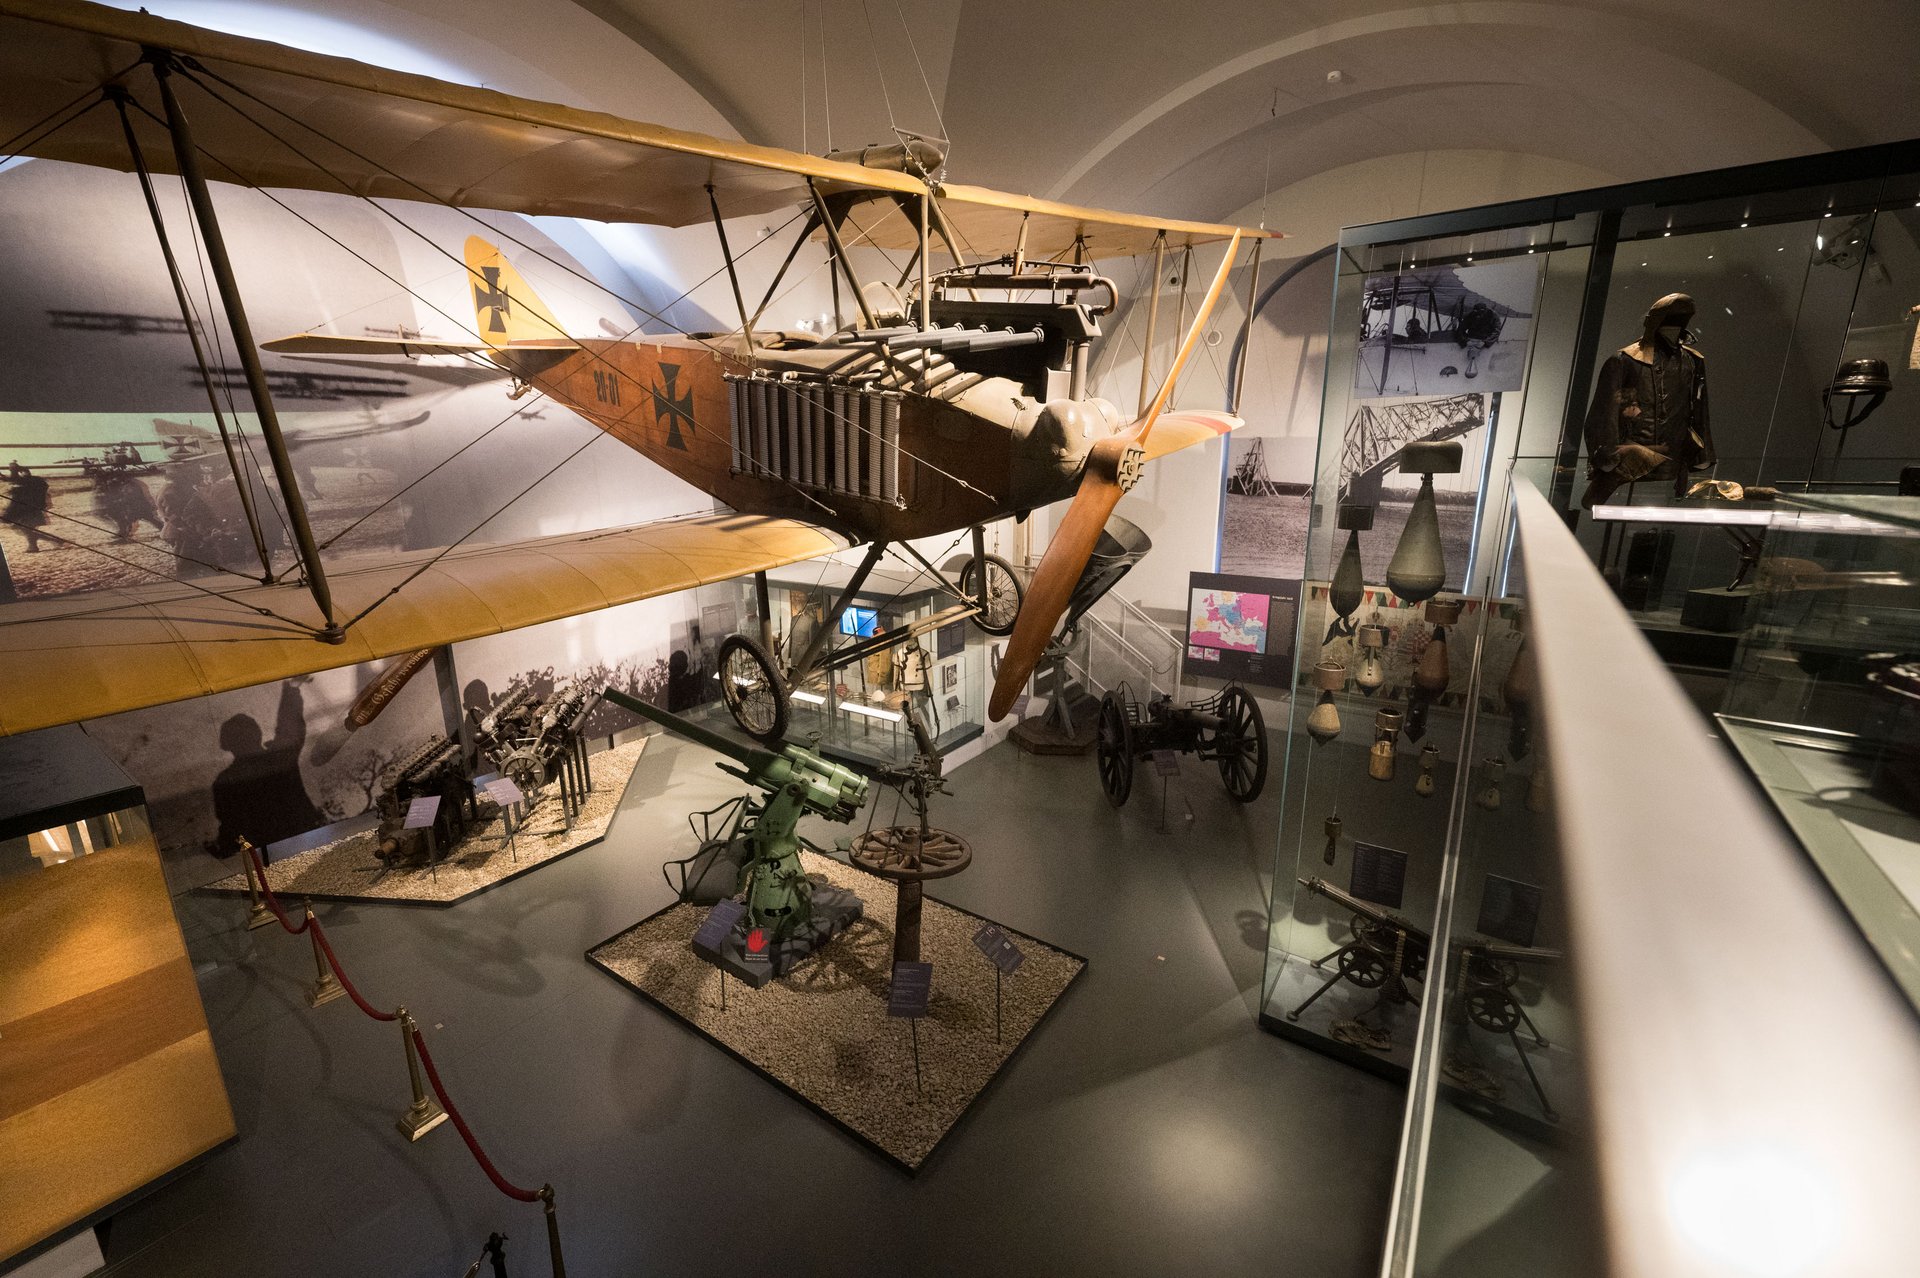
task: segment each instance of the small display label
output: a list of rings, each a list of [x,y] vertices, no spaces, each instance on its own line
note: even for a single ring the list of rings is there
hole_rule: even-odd
[[[509,808],[524,801],[524,794],[511,779],[502,777],[489,782],[486,787],[487,794],[502,808]]]
[[[438,794],[413,798],[410,802],[405,816],[403,828],[410,829],[428,828],[434,824],[442,799]]]
[[[1489,873],[1485,878],[1476,929],[1484,935],[1519,946],[1530,947],[1534,945],[1543,896],[1542,887]]]
[[[746,912],[746,907],[741,901],[723,900],[711,907],[708,916],[696,932],[693,941],[694,946],[718,953],[740,919]]]
[[[893,965],[888,1004],[888,1016],[902,1018],[920,1018],[927,1014],[930,999],[933,965],[929,962],[900,962]]]
[[[971,938],[976,948],[998,968],[1003,975],[1011,976],[1025,961],[1024,953],[996,924],[984,923]]]
[[[1376,845],[1355,841],[1350,890],[1355,897],[1390,908],[1398,908],[1402,905],[1408,857],[1406,853]]]
[[[1181,767],[1178,752],[1167,749],[1152,751],[1152,756],[1157,776],[1170,777],[1180,775]]]
[[[771,956],[772,934],[770,929],[762,925],[749,927],[743,939],[742,950],[742,958],[748,963],[767,963]]]

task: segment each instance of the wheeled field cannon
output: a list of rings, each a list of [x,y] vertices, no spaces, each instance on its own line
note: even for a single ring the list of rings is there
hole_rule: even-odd
[[[1164,750],[1193,755],[1217,763],[1228,795],[1240,803],[1250,803],[1261,793],[1267,773],[1268,749],[1263,717],[1254,698],[1237,684],[1230,684],[1213,697],[1177,706],[1167,694],[1141,704],[1124,685],[1103,695],[1097,728],[1095,755],[1103,792],[1114,807],[1124,806],[1131,791],[1136,763]]]

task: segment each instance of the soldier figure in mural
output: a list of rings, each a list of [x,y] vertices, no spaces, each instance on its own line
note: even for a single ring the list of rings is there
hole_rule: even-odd
[[[1691,343],[1688,325],[1696,313],[1692,298],[1675,292],[1655,300],[1643,319],[1643,338],[1610,356],[1600,371],[1584,426],[1589,482],[1580,504],[1587,509],[1607,501],[1619,488],[1643,480],[1669,480],[1676,496],[1685,490],[1691,472],[1712,468],[1716,459],[1710,431],[1704,357]]]
[[[264,741],[260,725],[251,715],[233,715],[220,726],[219,746],[232,755],[232,762],[213,780],[210,797],[218,825],[213,853],[224,858],[235,853],[242,833],[261,847],[319,827],[326,821],[308,794],[299,761],[306,738],[306,720],[301,689],[312,677],[303,674],[282,682],[273,741]]]
[[[36,475],[17,461],[10,463],[7,473],[8,486],[7,505],[0,512],[0,521],[19,529],[26,536],[28,553],[38,552],[40,539],[44,536],[57,540],[39,530],[48,522],[50,501],[48,480]]]
[[[83,461],[81,470],[93,480],[92,512],[98,518],[114,526],[117,541],[129,541],[140,523],[149,523],[158,531],[164,525],[149,489],[137,476],[148,469],[137,448],[128,443],[108,447],[102,459]]]
[[[1496,341],[1502,328],[1502,321],[1496,312],[1483,301],[1474,303],[1460,319],[1454,331],[1455,340],[1466,350],[1466,377],[1473,378],[1478,375],[1477,362],[1480,351]]]
[[[175,463],[160,496],[159,509],[164,518],[162,536],[176,554],[176,574],[185,578],[219,569],[238,570],[255,556],[244,512],[230,471],[213,456]],[[266,519],[261,526],[269,551],[277,549],[283,540],[279,523]]]

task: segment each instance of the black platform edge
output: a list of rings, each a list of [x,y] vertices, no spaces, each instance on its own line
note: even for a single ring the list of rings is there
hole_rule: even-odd
[[[462,903],[601,843],[607,838],[604,831],[601,835],[539,861],[524,866],[460,896],[443,901],[340,893],[312,893],[298,892],[285,894],[282,899],[331,903],[385,905],[426,909],[445,909]],[[245,888],[228,888],[207,885],[189,890],[202,895],[245,898],[248,894]]]
[[[1062,990],[918,1164],[908,1163],[685,1017],[642,988],[625,979],[595,957],[594,953],[683,903],[675,901],[588,948],[583,957],[617,984],[664,1012],[675,1024],[702,1038],[827,1121],[859,1147],[879,1156],[885,1163],[913,1178],[926,1168],[947,1145],[951,1137],[966,1123],[978,1105],[990,1094],[1086,972],[1090,961],[1078,953],[928,894],[925,899],[984,923],[990,923],[1011,935],[1049,948],[1077,961],[1081,966]]]

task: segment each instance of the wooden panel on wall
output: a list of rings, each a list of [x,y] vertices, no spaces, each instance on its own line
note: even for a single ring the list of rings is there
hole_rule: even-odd
[[[0,1260],[81,1221],[235,1135],[235,1125],[192,970],[151,839],[143,838],[73,860],[0,880],[0,1135]]]

